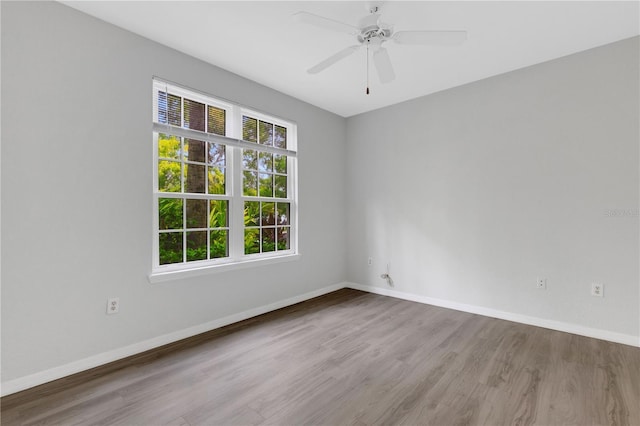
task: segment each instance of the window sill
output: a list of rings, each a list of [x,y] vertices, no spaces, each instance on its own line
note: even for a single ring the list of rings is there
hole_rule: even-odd
[[[162,282],[218,273],[247,268],[262,266],[299,260],[301,257],[300,253],[282,256],[251,259],[238,262],[214,265],[210,265],[202,267],[169,271],[156,271],[151,273],[148,278],[151,284]]]

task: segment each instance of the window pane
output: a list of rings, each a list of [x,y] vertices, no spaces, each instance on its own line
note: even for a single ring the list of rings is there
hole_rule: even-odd
[[[181,98],[178,96],[170,94],[167,96],[167,92],[159,92],[158,97],[158,122],[160,123],[169,124],[177,126],[181,126]]]
[[[260,202],[255,202],[247,201],[244,205],[244,222],[245,226],[259,226],[260,222]]]
[[[274,155],[274,167],[276,172],[278,173],[287,174],[287,156],[283,155],[276,155],[278,154]]]
[[[205,131],[205,104],[184,98],[184,127],[190,129],[202,131]]]
[[[243,195],[248,196],[257,196],[257,186],[258,176],[257,172],[244,171],[243,174],[244,175],[243,182]]]
[[[158,136],[158,158],[167,158],[176,160],[180,160],[180,153],[181,149],[180,144],[180,138],[175,136],[168,135],[161,133]]]
[[[225,169],[216,167],[213,168],[209,167],[208,170],[208,194],[225,194]]]
[[[273,169],[273,154],[264,152],[260,152],[259,157],[259,170],[262,171],[267,171],[271,172]]]
[[[280,198],[287,198],[287,178],[286,176],[282,176],[276,175],[274,178],[275,182],[274,186],[275,192],[275,197]]]
[[[289,219],[290,203],[277,203],[277,205],[278,225],[288,225],[289,223]]]
[[[169,94],[168,99],[168,120],[171,125],[181,126],[182,122],[182,108],[181,104],[182,98],[175,95]]]
[[[245,251],[244,249],[245,254],[252,254],[260,252],[260,228],[252,228],[250,229],[245,229],[245,240],[244,238]]]
[[[194,261],[203,260],[207,259],[207,231],[196,231],[194,232],[187,232],[187,261]]]
[[[243,126],[243,140],[251,142],[257,142],[257,120],[246,116],[243,116],[242,122]]]
[[[260,181],[259,183],[260,185],[259,192],[260,196],[265,197],[273,197],[273,174],[260,173],[259,177]]]
[[[186,228],[207,228],[207,200],[186,199]]]
[[[183,225],[183,199],[165,198],[159,198],[158,202],[159,220],[159,230],[176,229],[182,229]]]
[[[260,130],[260,136],[259,140],[261,144],[272,146],[273,144],[273,124],[261,121],[260,122],[259,128]]]
[[[279,126],[275,125],[274,140],[274,146],[281,148],[287,148],[287,139],[286,128]]]
[[[183,262],[183,232],[173,232],[169,233],[159,233],[159,262],[162,266],[164,264],[179,263]]]
[[[209,255],[211,259],[226,257],[228,256],[228,232],[225,230],[216,230],[210,232],[210,250]]]
[[[158,188],[160,192],[181,192],[181,182],[180,178],[181,170],[181,163],[173,161],[166,161],[162,160],[158,162]]]
[[[188,193],[205,193],[205,165],[184,164],[185,183],[185,187],[184,191]]]
[[[226,146],[221,144],[212,143],[208,143],[207,162],[210,165],[222,167],[226,166]]]
[[[206,142],[192,139],[184,139],[184,160],[192,162],[205,163],[205,152]]]
[[[243,168],[247,169],[256,170],[257,170],[257,158],[258,154],[257,151],[253,150],[245,150],[247,149],[243,150]]]
[[[286,250],[290,249],[289,234],[289,227],[278,227],[277,230],[277,250]]]
[[[158,95],[157,103],[158,115],[158,122],[165,124],[168,122],[167,109],[167,93],[159,90]]]
[[[208,133],[214,133],[220,135],[226,135],[226,110],[218,108],[212,106],[208,106]]]
[[[262,203],[261,220],[261,225],[264,226],[271,225],[275,225],[275,203]]]
[[[227,216],[227,209],[228,201],[224,200],[210,200],[209,223],[209,227],[213,228],[228,227]]]
[[[262,231],[262,252],[270,252],[275,251],[275,228],[264,228]]]

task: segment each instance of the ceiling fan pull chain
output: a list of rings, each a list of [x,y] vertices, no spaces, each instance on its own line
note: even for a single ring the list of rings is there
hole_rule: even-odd
[[[366,50],[366,93],[368,96],[370,92],[369,87],[369,44],[367,41]]]

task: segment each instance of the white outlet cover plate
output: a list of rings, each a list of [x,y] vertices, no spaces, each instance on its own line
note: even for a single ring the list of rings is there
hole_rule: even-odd
[[[106,314],[115,314],[119,312],[119,298],[109,298],[107,304]]]
[[[603,297],[604,295],[604,285],[600,283],[592,283],[591,290],[591,295],[597,297]]]

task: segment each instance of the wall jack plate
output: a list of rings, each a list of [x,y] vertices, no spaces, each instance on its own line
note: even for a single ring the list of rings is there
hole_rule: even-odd
[[[546,290],[547,286],[546,282],[546,278],[537,278],[536,285],[537,288],[539,289]]]

